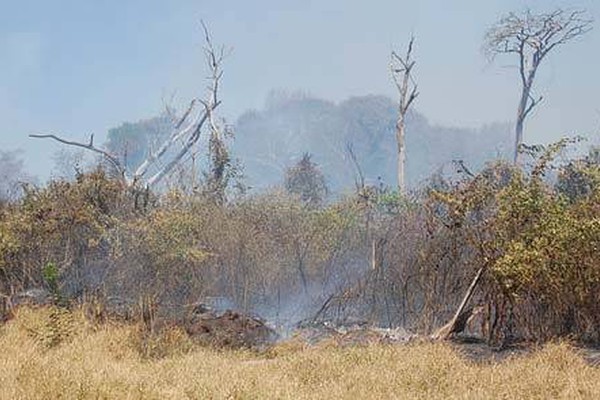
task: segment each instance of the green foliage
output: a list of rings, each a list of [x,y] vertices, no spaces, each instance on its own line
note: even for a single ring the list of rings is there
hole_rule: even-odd
[[[557,190],[563,195],[567,197],[570,202],[575,202],[591,195],[598,190],[600,183],[600,149],[595,147],[590,150],[587,156],[581,159],[572,161],[561,168],[556,185]]]
[[[300,161],[294,166],[286,170],[284,185],[289,194],[298,196],[302,202],[310,206],[315,207],[321,205],[324,201],[328,191],[324,177],[316,164],[312,162],[310,154],[305,153]]]
[[[89,291],[101,290],[106,298],[120,297],[124,308],[142,298],[151,298],[160,309],[155,314],[174,312],[175,305],[190,304],[206,296],[225,297],[242,309],[278,307],[283,293],[320,304],[325,300],[313,293],[318,287],[328,296],[334,288],[341,291],[331,300],[328,318],[357,317],[379,324],[400,325],[427,332],[452,314],[478,268],[484,267],[484,276],[474,300],[487,305],[485,317],[492,342],[509,337],[508,333],[530,339],[545,339],[566,335],[600,341],[600,306],[596,303],[600,287],[600,269],[596,260],[600,244],[600,187],[596,182],[598,164],[592,156],[557,166],[553,158],[567,142],[536,149],[535,164],[527,171],[505,163],[492,163],[474,176],[465,174],[456,182],[442,182],[424,191],[425,195],[409,199],[384,188],[365,187],[363,192],[328,203],[318,200],[323,177],[307,155],[291,176],[307,178],[289,181],[289,193],[274,191],[223,202],[175,190],[156,196],[145,210],[135,208],[136,194],[100,171],[80,175],[74,182],[54,181],[44,188],[29,188],[21,200],[0,205],[0,282],[2,294],[45,284],[60,302]],[[555,186],[547,176],[550,168],[556,168],[558,180]]]
[[[196,242],[202,228],[196,216],[190,212],[178,210],[156,210],[141,221],[137,221],[140,236],[159,264],[172,262],[185,263],[194,263],[203,261],[208,255],[201,250]]]
[[[43,267],[42,276],[52,295],[56,304],[63,304],[64,300],[60,290],[59,283],[59,270],[55,264],[50,262]]]
[[[58,293],[58,269],[55,264],[50,262],[46,264],[43,270],[42,274],[45,282],[50,288],[53,293]]]
[[[600,244],[600,210],[597,206],[600,195],[599,188],[591,178],[582,185],[581,176],[591,177],[590,168],[596,168],[586,160],[572,162],[559,168],[559,183],[556,189],[543,178],[556,155],[568,142],[562,141],[539,150],[536,162],[529,174],[515,170],[507,184],[493,186],[483,173],[460,184],[451,192],[440,194],[436,197],[445,204],[446,217],[453,217],[455,224],[446,224],[455,231],[458,225],[467,232],[467,238],[478,252],[479,264],[487,267],[486,294],[491,297],[493,293],[500,294],[492,300],[498,309],[497,314],[507,312],[517,318],[516,326],[502,326],[518,331],[521,335],[532,336],[538,339],[567,334],[574,334],[584,338],[596,340],[600,326],[599,309],[594,300],[600,288],[600,269],[595,257]],[[510,309],[504,309],[504,304],[510,304]]]
[[[57,284],[57,276],[82,264],[83,260],[90,258],[101,249],[108,236],[110,228],[116,223],[118,215],[124,211],[123,202],[126,196],[125,189],[119,182],[111,180],[101,170],[90,174],[82,175],[74,182],[56,181],[52,182],[45,188],[29,187],[21,200],[4,210],[0,225],[0,285],[21,288],[39,285],[45,282],[49,285]],[[60,261],[61,268],[47,267],[56,261]],[[51,273],[45,277],[52,277],[52,282],[45,280],[44,273]]]
[[[204,174],[204,179],[202,183],[202,189],[203,193],[206,198],[219,204],[223,204],[226,202],[229,189],[233,188],[243,193],[245,189],[241,182],[242,174],[242,169],[238,162],[232,158],[227,140],[233,138],[233,132],[227,127],[222,127],[212,126],[210,136],[208,142],[208,166]]]

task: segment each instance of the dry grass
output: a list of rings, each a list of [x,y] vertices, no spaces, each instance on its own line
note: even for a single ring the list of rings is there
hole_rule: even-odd
[[[439,399],[464,398],[542,399],[555,398],[600,398],[600,369],[589,366],[566,344],[550,345],[534,354],[496,364],[477,364],[466,360],[447,345],[426,343],[403,346],[338,347],[333,344],[310,348],[298,342],[284,343],[265,353],[222,351],[209,350],[192,345],[182,332],[174,330],[161,339],[145,339],[135,326],[106,325],[99,327],[90,326],[81,315],[63,313],[53,310],[34,310],[22,309],[14,319],[0,329],[0,399],[186,399],[263,399],[267,398],[312,399],[375,399],[408,398]]]

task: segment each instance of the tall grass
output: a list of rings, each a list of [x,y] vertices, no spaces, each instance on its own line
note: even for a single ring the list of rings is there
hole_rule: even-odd
[[[161,338],[147,339],[138,326],[111,324],[96,326],[88,323],[82,315],[51,309],[22,309],[0,331],[0,399],[234,399],[365,399],[414,398],[441,399],[464,398],[546,399],[551,398],[600,398],[600,370],[587,364],[574,349],[565,344],[552,344],[530,355],[509,359],[500,363],[475,363],[464,358],[456,350],[445,344],[419,343],[401,346],[377,345],[362,347],[339,347],[332,344],[310,347],[298,342],[282,343],[265,352],[222,351],[195,346],[184,334],[176,330],[168,331]]]

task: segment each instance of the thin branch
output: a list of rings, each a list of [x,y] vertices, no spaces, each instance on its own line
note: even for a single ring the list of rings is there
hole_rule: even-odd
[[[78,147],[97,153],[101,155],[109,161],[117,170],[121,176],[125,177],[125,170],[117,158],[112,155],[106,151],[98,148],[93,145],[93,133],[90,138],[90,142],[86,144],[74,141],[71,141],[64,139],[52,134],[30,134],[29,137],[43,139],[48,138],[70,146]]]
[[[355,178],[355,182],[356,188],[359,193],[364,189],[365,185],[365,180],[364,175],[353,148],[352,144],[348,141],[346,144],[346,149],[351,161],[355,168],[358,176],[358,179]]]
[[[418,97],[419,93],[417,90],[417,86],[415,85],[412,90],[408,100],[406,104],[406,108],[408,111],[408,109],[414,100]]]
[[[536,106],[543,100],[543,96],[540,96],[540,97],[536,99],[529,93],[530,104],[529,105],[526,109],[523,114],[523,118],[527,117],[529,114],[533,109]]]
[[[470,178],[474,178],[475,174],[465,165],[464,160],[452,160],[453,164],[457,167],[457,172],[460,173],[464,173],[470,177]]]

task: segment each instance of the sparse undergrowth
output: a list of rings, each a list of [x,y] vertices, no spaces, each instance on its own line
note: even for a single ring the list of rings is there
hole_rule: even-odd
[[[331,343],[313,347],[297,342],[284,342],[265,352],[233,351],[218,351],[193,345],[183,336],[171,331],[153,343],[155,354],[149,354],[141,344],[140,327],[133,325],[93,325],[75,310],[60,326],[53,324],[55,309],[30,309],[22,308],[12,320],[0,328],[0,398],[13,399],[25,398],[30,399],[142,398],[146,399],[221,398],[359,399],[380,398],[512,398],[542,399],[551,398],[598,398],[600,394],[600,369],[591,366],[568,344],[551,344],[527,356],[514,357],[499,363],[469,361],[449,345],[437,343],[418,343],[407,345],[375,345],[363,347],[339,347]],[[57,335],[62,329],[69,334]],[[47,341],[49,335],[56,339]]]

